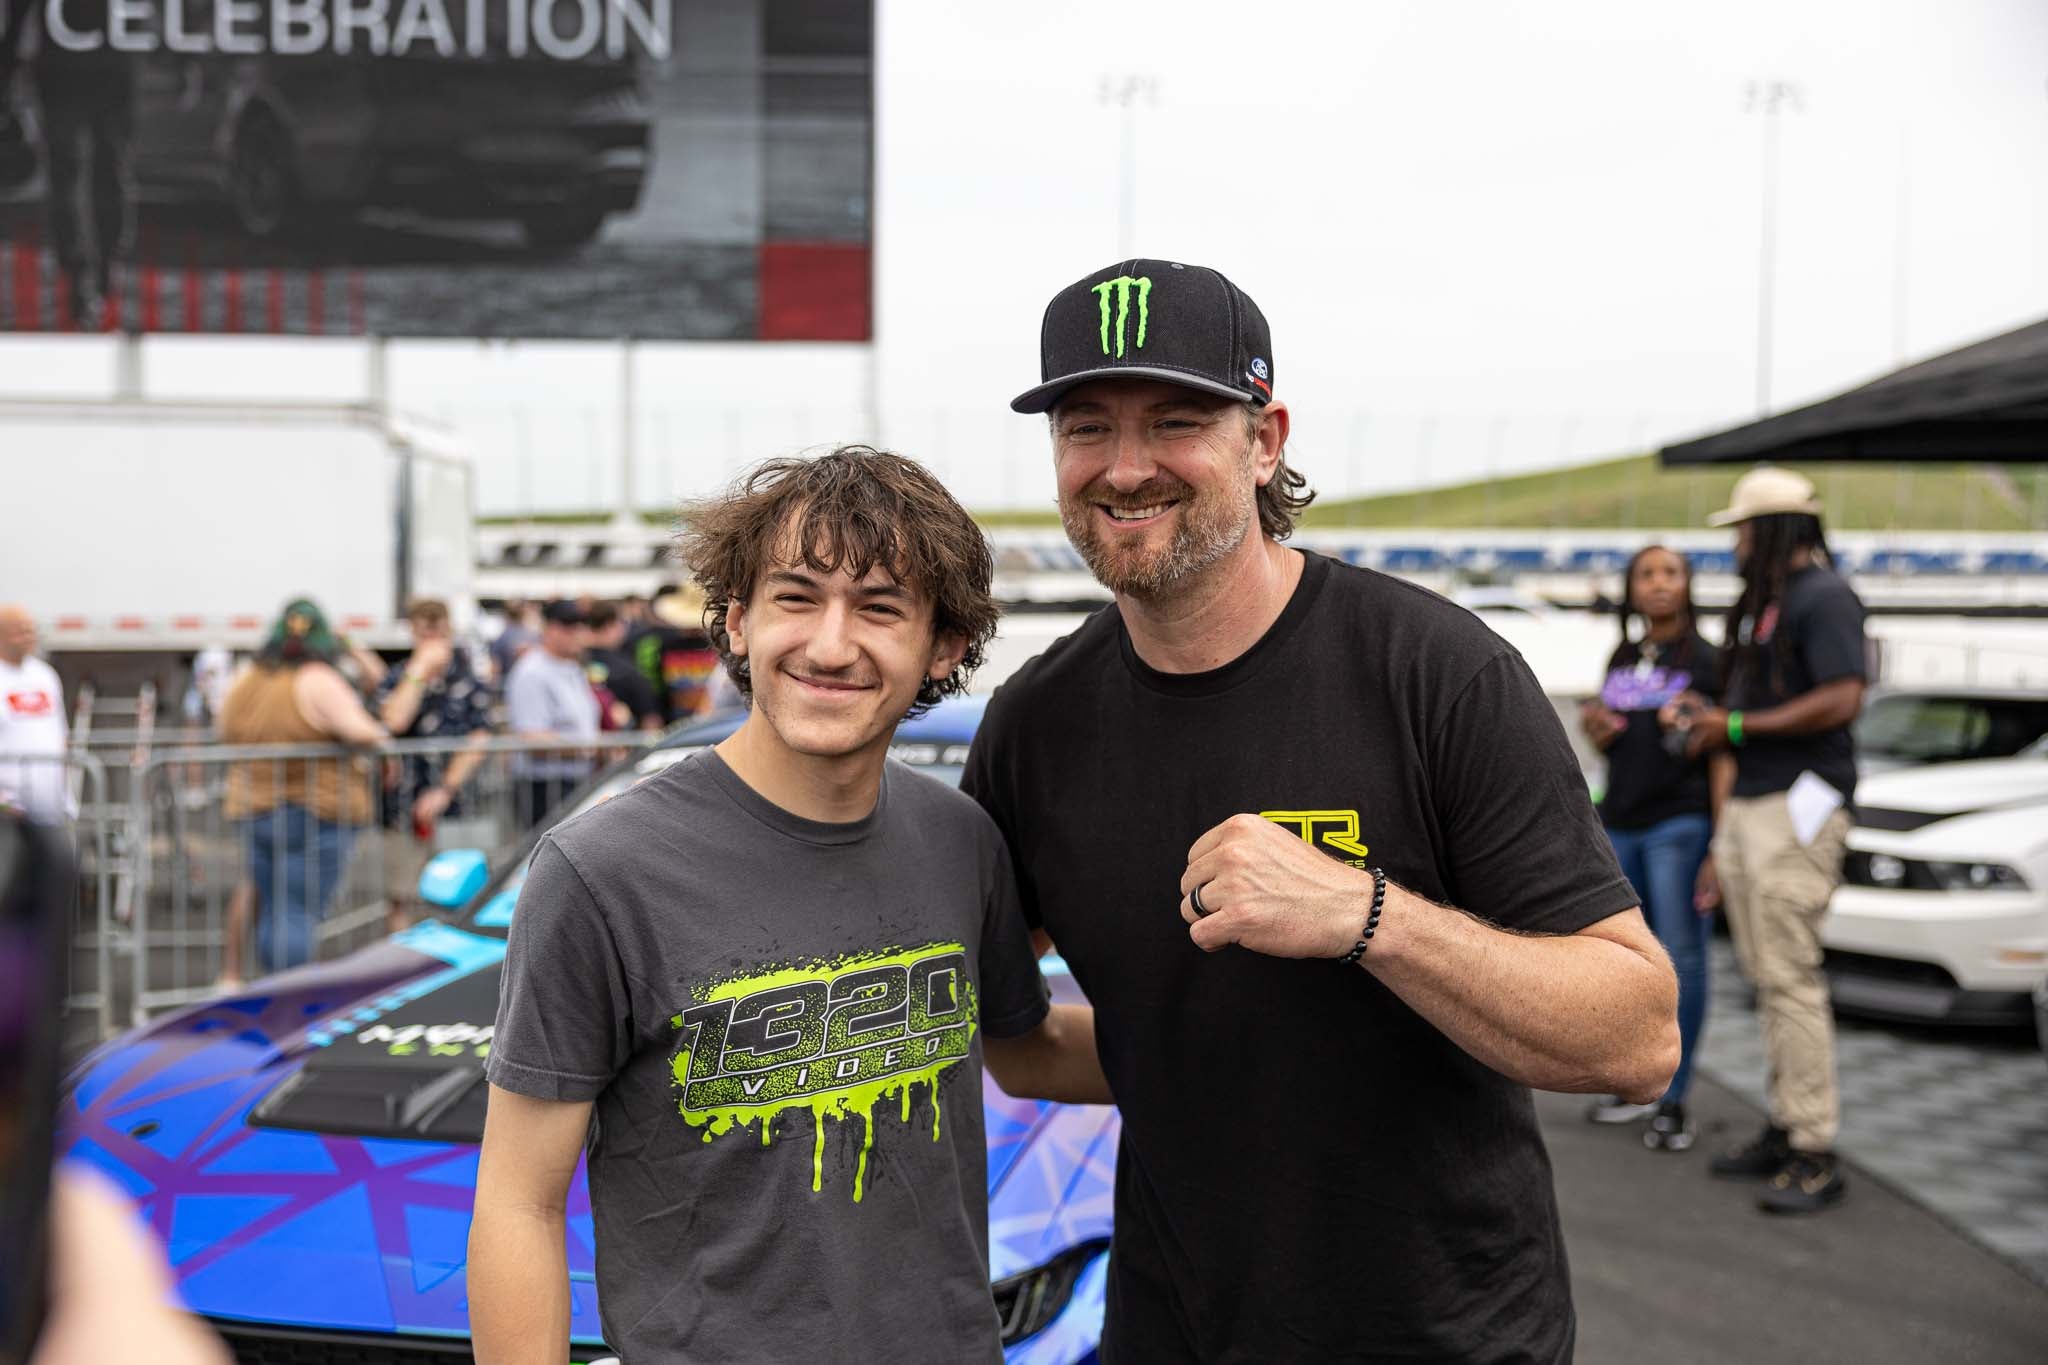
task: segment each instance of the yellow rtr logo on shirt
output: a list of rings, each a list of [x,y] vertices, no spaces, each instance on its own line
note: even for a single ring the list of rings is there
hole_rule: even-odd
[[[1349,865],[1363,867],[1370,848],[1360,839],[1361,829],[1359,813],[1355,810],[1318,809],[1314,810],[1269,810],[1258,812],[1262,818],[1293,831],[1308,844],[1318,845]]]

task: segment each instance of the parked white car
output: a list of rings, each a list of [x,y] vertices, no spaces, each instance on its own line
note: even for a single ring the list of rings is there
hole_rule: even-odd
[[[1920,764],[2011,757],[2048,733],[2048,688],[1881,686],[1870,691],[1854,729],[1859,773],[1868,775]]]
[[[1831,903],[1821,934],[1835,1003],[1844,1010],[1912,1020],[1980,1024],[2025,1022],[2032,1017],[2031,991],[2048,975],[2048,739],[2011,758],[1942,763],[1865,776],[1858,784],[1856,825],[1850,833],[1842,883]]]

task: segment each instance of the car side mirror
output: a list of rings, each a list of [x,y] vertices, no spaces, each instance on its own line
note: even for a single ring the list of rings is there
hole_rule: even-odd
[[[459,909],[476,896],[489,878],[488,860],[484,852],[476,849],[455,849],[436,854],[422,870],[417,887],[419,897],[429,904],[445,909]]]

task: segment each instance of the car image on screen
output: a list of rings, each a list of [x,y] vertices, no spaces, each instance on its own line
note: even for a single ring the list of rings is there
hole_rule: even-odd
[[[250,239],[302,242],[370,210],[402,211],[426,220],[511,220],[531,247],[553,251],[594,240],[608,217],[635,209],[650,171],[653,121],[633,59],[515,60],[503,54],[504,34],[495,32],[483,53],[262,55],[192,54],[159,47],[131,62],[134,106],[133,176],[151,196],[225,205]]]
[[[160,1018],[99,1048],[72,1073],[62,1108],[60,1151],[96,1167],[126,1188],[167,1248],[181,1299],[220,1330],[242,1362],[469,1361],[465,1251],[487,1092],[483,1077],[508,929],[534,833],[494,859],[473,850],[440,854],[421,877],[423,896],[455,911],[338,959],[297,968]],[[1094,1360],[1101,1327],[1119,1118],[1113,1108],[1012,1099],[985,1078],[991,1287],[1011,1365],[1063,1365]],[[567,1202],[573,1360],[603,1361],[587,1174],[580,1163]],[[893,756],[956,783],[984,700],[952,699],[899,728]],[[585,810],[733,732],[741,715],[690,723],[590,781],[562,814]],[[1043,962],[1055,999],[1080,1001],[1079,990],[1056,957]]]

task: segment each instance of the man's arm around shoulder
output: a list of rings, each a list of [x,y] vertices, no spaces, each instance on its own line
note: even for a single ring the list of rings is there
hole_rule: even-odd
[[[1092,1006],[1054,1004],[1035,1028],[1007,1039],[984,1035],[983,1049],[986,1066],[1004,1092],[1014,1097],[1044,1099],[1058,1102],[1107,1104],[1114,1102],[1096,1050]]]
[[[565,1238],[565,1202],[590,1122],[591,1103],[536,1100],[491,1084],[469,1244],[468,1285],[474,1352],[479,1365],[559,1365],[567,1359],[571,1318]]]

